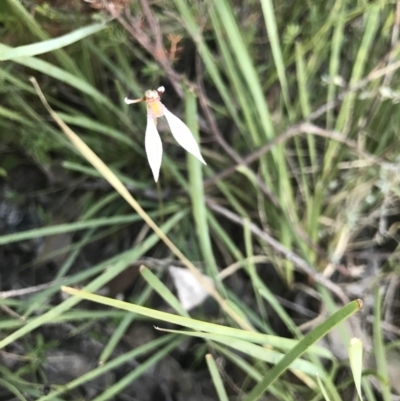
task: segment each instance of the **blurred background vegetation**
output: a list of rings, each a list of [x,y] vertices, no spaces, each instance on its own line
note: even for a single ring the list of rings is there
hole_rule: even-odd
[[[156,400],[257,399],[250,389],[267,377],[264,400],[355,400],[361,392],[365,400],[400,400],[400,358],[399,209],[400,59],[400,3],[378,0],[293,1],[251,0],[67,0],[2,0],[0,4],[0,400],[68,400],[77,399]],[[159,183],[154,183],[144,150],[145,104],[126,106],[124,97],[141,98],[146,90],[166,86],[162,100],[168,109],[185,121],[199,141],[207,166],[203,166],[175,144],[165,121],[158,124],[165,150]],[[227,328],[218,334],[162,335],[147,317],[67,297],[60,291],[60,284],[77,287],[159,310],[218,324]],[[171,266],[193,268],[212,279],[216,293],[188,313],[174,297],[181,285],[171,278]],[[69,140],[44,107],[29,79],[34,76],[57,116],[83,140],[117,176],[110,185]],[[306,334],[329,321],[329,335],[312,351],[287,364],[284,374],[269,374],[283,354],[300,342]],[[360,297],[365,306],[344,325],[327,319],[346,304]],[[133,210],[111,186],[119,179],[144,211]],[[351,338],[361,339],[365,357],[352,364]],[[229,328],[247,329],[256,337],[243,337]],[[145,216],[150,216],[162,233],[154,233]],[[173,329],[173,320],[156,325]]]

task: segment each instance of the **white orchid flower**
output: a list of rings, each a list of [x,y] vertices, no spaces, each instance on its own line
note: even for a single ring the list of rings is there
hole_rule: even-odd
[[[125,103],[130,104],[145,101],[147,105],[147,124],[145,136],[145,148],[149,164],[156,182],[158,181],[162,158],[162,142],[156,126],[157,122],[157,118],[165,116],[175,140],[188,152],[192,154],[203,163],[206,164],[202,156],[198,145],[189,128],[177,117],[168,110],[160,101],[160,95],[165,91],[165,87],[160,87],[156,90],[147,90],[142,98],[134,100],[125,98]]]

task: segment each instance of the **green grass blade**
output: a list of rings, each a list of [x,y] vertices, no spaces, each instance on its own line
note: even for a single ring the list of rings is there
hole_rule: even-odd
[[[126,312],[122,319],[99,356],[99,366],[103,366],[110,357],[132,323],[135,319],[137,315]],[[152,291],[151,287],[147,287],[142,293],[137,300],[137,304],[141,305],[146,302]]]
[[[303,118],[306,120],[311,113],[311,108],[309,98],[308,88],[307,81],[307,71],[305,61],[303,57],[304,53],[301,42],[296,42],[296,53],[295,51],[296,58],[296,74],[298,82],[299,102],[301,109]]]
[[[258,330],[263,331],[270,335],[275,335],[275,333],[257,313],[257,311],[250,307],[239,297],[232,291],[228,291],[229,300],[232,304],[236,305],[236,308],[240,309],[246,317],[251,324],[255,326]],[[246,261],[241,262],[244,264]]]
[[[344,13],[345,9],[344,4],[339,4],[339,9],[338,11],[335,25],[331,43],[331,51],[329,63],[329,79],[327,95],[327,103],[331,102],[334,100],[336,93],[336,86],[334,80],[338,75],[341,61],[340,57],[340,53],[343,47],[345,38],[344,33],[345,23]],[[331,130],[334,125],[334,111],[330,109],[327,113],[327,122],[326,127]]]
[[[238,103],[241,111],[242,111],[245,119],[245,128],[240,129],[244,136],[244,140],[249,141],[247,137],[249,131],[253,143],[257,143],[259,134],[257,130],[257,125],[255,121],[254,114],[252,107],[252,103],[248,97],[247,90],[237,66],[228,48],[228,44],[226,41],[225,35],[223,31],[222,26],[216,14],[215,10],[211,7],[210,12],[210,16],[213,26],[215,35],[217,39],[221,55],[224,61],[224,66],[226,66],[226,73],[228,74],[230,82],[234,89],[234,97]],[[238,120],[234,122],[238,125]]]
[[[90,130],[94,132],[100,133],[106,137],[110,138],[121,143],[121,144],[129,146],[133,150],[139,154],[143,153],[143,147],[141,146],[124,132],[99,122],[94,119],[79,115],[74,116],[66,113],[58,112],[59,116],[67,123],[76,126]]]
[[[175,4],[178,9],[183,21],[185,21],[186,26],[190,34],[195,40],[197,44],[199,52],[207,70],[207,71],[211,78],[224,102],[226,108],[237,125],[240,126],[237,116],[237,112],[234,107],[231,99],[229,95],[229,91],[222,78],[217,66],[217,64],[210,50],[207,46],[201,34],[201,31],[188,5],[187,1],[183,0],[174,0]]]
[[[0,387],[2,387],[6,389],[13,394],[14,394],[15,397],[21,401],[27,401],[27,400],[19,390],[18,388],[6,380],[5,380],[2,378],[0,378]]]
[[[290,349],[296,345],[298,341],[280,337],[224,326],[184,317],[152,309],[105,297],[85,291],[63,286],[62,290],[77,297],[120,309],[125,310],[145,316],[153,319],[172,323],[192,329],[196,331],[218,334],[244,340],[253,343],[257,343],[269,345],[278,349],[286,350]],[[308,350],[321,356],[327,357],[327,351],[323,348],[314,346]]]
[[[258,382],[262,380],[263,376],[256,368],[252,366],[250,362],[247,361],[247,358],[243,357],[236,352],[233,352],[221,345],[217,343],[213,343],[213,348],[217,351],[221,353],[230,360],[242,370],[250,377],[254,380]]]
[[[365,30],[353,67],[351,77],[349,82],[349,86],[352,87],[358,83],[362,79],[367,62],[368,62],[375,35],[379,26],[379,21],[380,9],[379,5],[374,5],[367,13]],[[349,130],[349,124],[357,97],[357,93],[353,91],[349,93],[343,101],[340,108],[339,114],[336,120],[335,129],[340,132]],[[338,142],[330,142],[324,158],[324,174],[330,174],[332,170],[333,160],[339,147]]]
[[[194,156],[187,154],[188,173],[189,175],[190,193],[197,236],[199,241],[199,245],[205,262],[206,272],[213,280],[222,294],[224,294],[222,286],[218,277],[218,271],[212,247],[207,219],[207,213],[204,190],[202,170],[203,166]],[[185,120],[193,135],[198,143],[200,143],[198,121],[198,115],[196,99],[194,92],[186,88],[185,93]]]
[[[110,361],[104,365],[90,371],[77,378],[63,386],[59,386],[59,388],[40,398],[36,401],[47,401],[51,400],[67,391],[69,391],[114,369],[119,367],[125,363],[130,361],[135,358],[152,351],[157,348],[164,345],[166,343],[173,343],[174,336],[165,336],[145,344]]]
[[[250,342],[228,336],[216,334],[196,332],[164,329],[167,333],[183,334],[188,336],[192,336],[218,342],[228,347],[235,349],[240,352],[242,352],[253,358],[272,364],[278,364],[282,359],[284,355],[283,353],[264,347],[250,343]],[[297,357],[289,366],[289,368],[309,375],[313,375],[316,373],[326,375],[323,369],[316,366],[311,362]]]
[[[9,335],[0,341],[0,349],[1,349],[40,326],[52,320],[62,313],[70,309],[78,303],[79,303],[79,299],[74,298],[70,298],[42,315],[41,315],[15,332]],[[117,264],[94,280],[87,286],[95,291],[104,286],[108,282],[126,269],[130,262],[126,260]]]
[[[189,313],[183,308],[181,304],[177,298],[161,280],[148,268],[144,266],[141,266],[140,271],[141,274],[151,288],[161,296],[167,303],[169,305],[178,313],[182,316],[190,318]]]
[[[112,226],[120,224],[132,223],[140,220],[140,216],[133,214],[128,215],[101,218],[84,221],[80,221],[73,223],[69,223],[34,229],[16,233],[0,236],[0,245],[3,245],[25,240],[71,232],[93,228],[97,228],[107,226]]]
[[[261,0],[262,9],[265,22],[265,26],[268,33],[268,38],[270,42],[273,57],[277,71],[278,76],[281,87],[284,100],[286,107],[288,111],[289,117],[293,118],[294,116],[291,109],[288,84],[286,76],[285,67],[283,60],[282,52],[280,44],[279,37],[272,0]]]
[[[299,339],[303,337],[300,331],[295,324],[292,319],[273,294],[266,285],[262,285],[258,290],[261,296],[267,301],[287,327],[292,333],[294,337]],[[261,283],[263,281],[259,280]]]
[[[355,300],[346,305],[309,333],[291,350],[283,357],[281,361],[272,368],[266,375],[262,381],[255,386],[245,399],[245,401],[253,401],[258,400],[271,384],[283,373],[287,370],[291,363],[301,356],[307,350],[310,345],[314,344],[336,326],[343,321],[359,310],[362,305],[361,300]]]
[[[321,379],[319,375],[317,373],[317,381],[320,388],[320,389],[325,401],[332,401]]]
[[[158,352],[143,362],[140,363],[137,368],[132,371],[125,376],[120,380],[111,386],[104,392],[99,396],[93,399],[93,401],[107,401],[114,398],[114,397],[125,389],[131,383],[150,370],[150,368],[158,362],[165,357],[175,348],[183,341],[179,338],[175,338],[170,341],[167,345]]]
[[[0,116],[5,118],[8,119],[22,123],[27,125],[31,125],[28,123],[30,123],[28,119],[27,119],[22,115],[18,112],[16,112],[10,109],[0,106]]]
[[[261,381],[263,377],[262,373],[258,369],[262,370],[262,366],[259,362],[257,365],[257,368],[253,367],[249,362],[240,356],[237,352],[233,352],[216,343],[213,343],[213,348],[219,352],[232,362],[242,370],[251,378],[257,382]],[[272,395],[278,400],[288,401],[292,401],[295,399],[288,394],[287,394],[278,387],[273,386],[269,388]]]
[[[13,62],[26,66],[58,80],[75,88],[81,92],[90,96],[97,102],[105,106],[119,116],[126,125],[129,126],[130,122],[126,115],[118,108],[104,95],[85,80],[67,71],[48,62],[35,57],[21,57],[13,60]],[[10,49],[10,47],[2,44],[0,44],[0,51],[4,51]]]
[[[380,383],[382,397],[384,401],[388,401],[392,400],[392,398],[389,384],[390,382],[388,375],[388,370],[386,360],[386,352],[384,344],[383,336],[383,332],[381,324],[382,318],[381,306],[382,304],[382,297],[379,285],[377,285],[375,291],[375,295],[374,299],[375,303],[374,308],[373,333],[373,338],[374,350],[377,368],[378,373],[381,378]]]
[[[17,16],[18,20],[22,21],[33,35],[42,40],[45,40],[49,38],[49,34],[43,30],[39,24],[34,18],[32,14],[28,12],[22,4],[20,0],[6,0],[10,6],[14,14]],[[69,71],[79,75],[80,72],[72,58],[65,52],[61,49],[54,51],[54,53],[57,59],[63,67]]]
[[[232,256],[235,261],[241,261],[244,259],[243,255],[231,237],[214,216],[213,214],[208,211],[207,215],[208,217],[209,225],[213,232],[216,237],[218,237],[222,244],[225,248]]]
[[[364,391],[365,397],[367,401],[377,401],[373,388],[372,384],[369,378],[370,377],[363,377],[362,380],[362,386]]]
[[[57,38],[46,40],[38,43],[5,49],[0,50],[0,61],[10,60],[22,57],[29,57],[53,51],[64,47],[81,40],[84,38],[102,30],[105,28],[105,24],[95,24],[90,26],[78,29],[74,31]]]
[[[306,65],[303,57],[304,53],[301,42],[296,42],[296,73],[298,84],[299,102],[303,118],[306,120],[311,113],[311,108],[310,104],[307,71]],[[305,202],[307,206],[312,208],[313,202],[310,193],[310,188],[313,187],[312,179],[314,178],[314,174],[307,174],[305,170],[305,163],[304,159],[306,159],[303,154],[306,151],[302,141],[298,137],[294,137],[295,141],[297,153],[297,157],[300,168],[300,179],[302,183],[302,191],[304,194]],[[318,161],[315,144],[315,139],[313,135],[307,135],[308,154],[310,159],[307,167],[318,167]],[[309,218],[311,214],[307,213],[307,217]],[[310,220],[307,225],[310,226]]]
[[[356,84],[362,79],[366,65],[369,59],[371,49],[375,35],[379,26],[380,5],[376,5],[371,8],[367,14],[365,30],[356,58],[349,83],[350,87],[354,86]],[[337,120],[336,129],[340,131],[344,129],[353,109],[357,94],[353,92],[349,94],[343,102]]]
[[[240,29],[234,17],[232,9],[227,0],[221,0],[217,2],[209,2],[210,7],[214,7],[217,12],[226,32],[234,54],[247,86],[253,100],[255,109],[264,131],[265,138],[257,138],[256,146],[268,139],[274,138],[274,129],[268,106],[266,102],[264,94],[262,90],[258,76],[247,48],[243,40]]]
[[[208,368],[209,371],[215,388],[218,396],[218,400],[221,401],[228,401],[229,399],[223,384],[223,381],[220,374],[217,366],[214,359],[211,354],[207,354],[206,356],[206,360]]]
[[[105,319],[125,318],[124,317],[123,313],[113,311],[113,313],[105,310],[101,311],[89,311],[75,310],[56,317],[52,322],[53,323],[72,322],[87,321],[93,318],[93,321]],[[23,321],[12,318],[0,320],[0,330],[6,330],[17,329],[35,320],[34,318],[27,319]]]
[[[262,322],[263,322],[263,330],[268,332],[270,330],[267,313],[265,309],[265,305],[260,294],[258,290],[260,285],[258,275],[257,275],[255,263],[253,262],[254,256],[252,238],[251,232],[249,226],[249,219],[246,218],[244,221],[244,241],[246,253],[246,258],[245,269],[249,276],[253,287],[253,291],[255,296],[259,314]]]
[[[19,0],[6,0],[9,4],[11,8],[16,15],[28,28],[34,35],[41,39],[47,39],[48,35],[40,26],[29,12],[25,8]]]

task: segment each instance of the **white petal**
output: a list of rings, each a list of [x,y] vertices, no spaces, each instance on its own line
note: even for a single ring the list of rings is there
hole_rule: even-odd
[[[177,142],[187,151],[199,159],[202,163],[206,164],[202,156],[198,145],[189,128],[177,117],[169,111],[164,106],[163,111],[169,125],[172,133]]]
[[[162,142],[156,127],[155,120],[152,118],[148,118],[145,136],[145,147],[148,160],[151,169],[156,182],[158,181],[159,173],[161,165],[162,157]]]

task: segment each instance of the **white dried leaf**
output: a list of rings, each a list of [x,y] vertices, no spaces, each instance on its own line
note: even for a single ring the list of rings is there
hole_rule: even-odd
[[[202,285],[197,279],[190,271],[185,268],[170,266],[169,269],[169,273],[170,273],[177,291],[178,298],[182,305],[184,309],[188,311],[194,308],[199,305],[207,298],[209,294]],[[207,275],[202,277],[209,282],[213,287],[214,285],[212,280]]]

